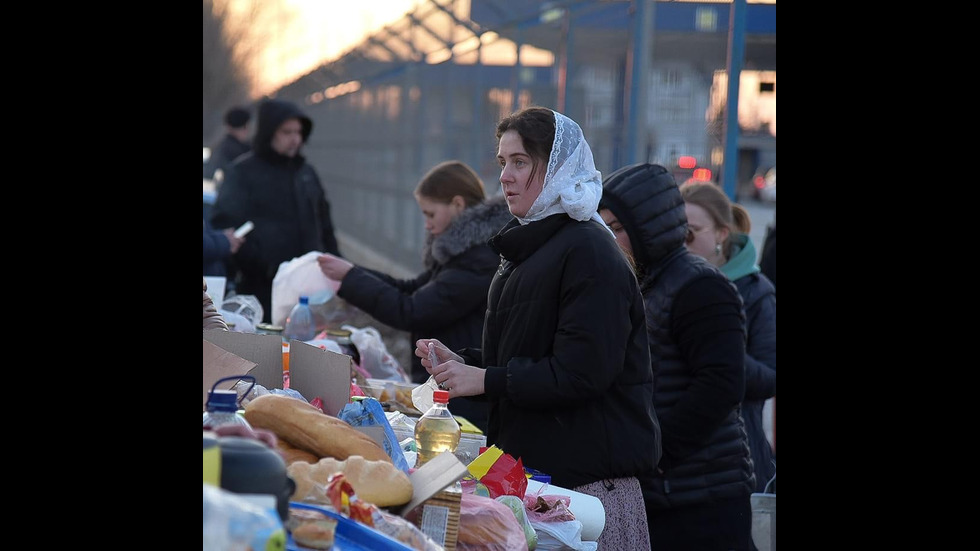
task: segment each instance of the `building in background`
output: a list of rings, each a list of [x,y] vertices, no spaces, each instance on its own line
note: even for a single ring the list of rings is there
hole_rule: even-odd
[[[593,151],[597,168],[605,174],[627,163],[649,161],[672,168],[680,182],[692,176],[718,181],[724,162],[724,112],[727,102],[730,2],[665,2],[649,0],[426,0],[413,11],[370,36],[342,55],[278,90],[275,96],[299,102],[318,127],[303,152],[320,174],[330,198],[342,250],[365,249],[413,274],[420,271],[423,224],[411,191],[427,168],[447,159],[458,159],[477,169],[490,193],[499,193],[494,131],[496,121],[515,110],[532,104],[553,107],[580,123]],[[748,189],[755,174],[775,165],[776,4],[751,2],[746,5],[738,110],[738,190]]]

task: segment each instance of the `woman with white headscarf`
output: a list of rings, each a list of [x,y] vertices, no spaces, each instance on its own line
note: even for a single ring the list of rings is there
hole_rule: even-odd
[[[638,474],[652,471],[660,458],[660,429],[652,404],[653,380],[642,299],[634,272],[596,211],[602,193],[601,174],[595,168],[592,153],[577,122],[549,109],[532,106],[503,119],[496,128],[501,187],[514,218],[488,242],[502,260],[490,287],[481,348],[450,351],[436,339],[418,339],[415,353],[440,385],[449,389],[450,396],[478,396],[490,402],[487,441],[531,467],[551,476],[553,484],[598,497],[606,511],[605,525],[598,543],[600,549],[649,549],[649,537]],[[434,367],[428,358],[431,348],[438,355]]]

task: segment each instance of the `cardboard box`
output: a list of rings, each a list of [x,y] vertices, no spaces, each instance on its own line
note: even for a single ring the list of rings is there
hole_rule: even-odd
[[[203,368],[205,384],[210,380],[212,384],[223,376],[246,374],[255,377],[256,383],[270,389],[283,387],[282,341],[281,336],[212,330],[203,332],[205,351]],[[325,412],[335,417],[350,400],[351,356],[336,353],[295,340],[290,340],[290,388],[297,391],[310,401],[317,397],[321,398]],[[252,364],[244,373],[228,373],[235,368],[234,357]],[[215,354],[215,349],[209,349],[207,342],[234,356]],[[241,362],[238,367],[244,369],[248,366]],[[234,381],[230,381],[228,388],[234,387]]]

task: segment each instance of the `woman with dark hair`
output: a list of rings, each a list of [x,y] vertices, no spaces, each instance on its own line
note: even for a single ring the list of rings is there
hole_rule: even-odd
[[[432,168],[417,185],[414,194],[425,220],[426,240],[422,254],[425,270],[414,279],[401,280],[379,271],[357,266],[344,259],[328,254],[317,257],[321,270],[327,277],[340,282],[338,296],[385,324],[411,333],[413,341],[423,335],[436,335],[451,347],[479,347],[486,307],[487,290],[500,260],[487,244],[487,240],[512,218],[502,197],[487,199],[481,179],[470,167],[460,161],[446,161]],[[450,399],[449,408],[453,414],[465,418],[486,433],[487,407],[485,402],[462,397]],[[413,383],[423,383],[429,375],[414,356],[410,372]]]
[[[616,235],[618,243],[634,257],[643,296],[655,384],[653,401],[662,431],[663,454],[652,476],[641,478],[651,543],[654,550],[755,550],[751,539],[752,515],[750,499],[755,483],[740,406],[745,385],[745,353],[746,325],[738,290],[717,268],[684,247],[697,236],[686,218],[684,200],[671,174],[661,165],[642,163],[623,167],[605,178],[599,213]]]
[[[438,383],[449,390],[451,396],[478,396],[490,403],[487,441],[531,467],[550,475],[554,484],[599,498],[606,512],[605,525],[598,542],[599,549],[650,549],[638,475],[652,470],[660,456],[659,429],[652,403],[653,385],[642,300],[635,275],[596,211],[601,194],[601,174],[595,169],[592,153],[577,122],[549,109],[532,106],[503,119],[497,126],[499,179],[513,219],[489,241],[502,260],[490,286],[481,349],[454,350],[437,339],[418,339],[415,353]],[[429,360],[430,351],[437,355],[436,366]]]

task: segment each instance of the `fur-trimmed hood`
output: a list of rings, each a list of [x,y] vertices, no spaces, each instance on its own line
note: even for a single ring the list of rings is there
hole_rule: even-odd
[[[427,234],[426,241],[423,250],[423,263],[426,269],[431,269],[438,265],[444,265],[453,258],[474,246],[484,244],[513,218],[505,199],[502,195],[488,198],[482,203],[466,209],[454,219],[443,233],[437,237]]]

